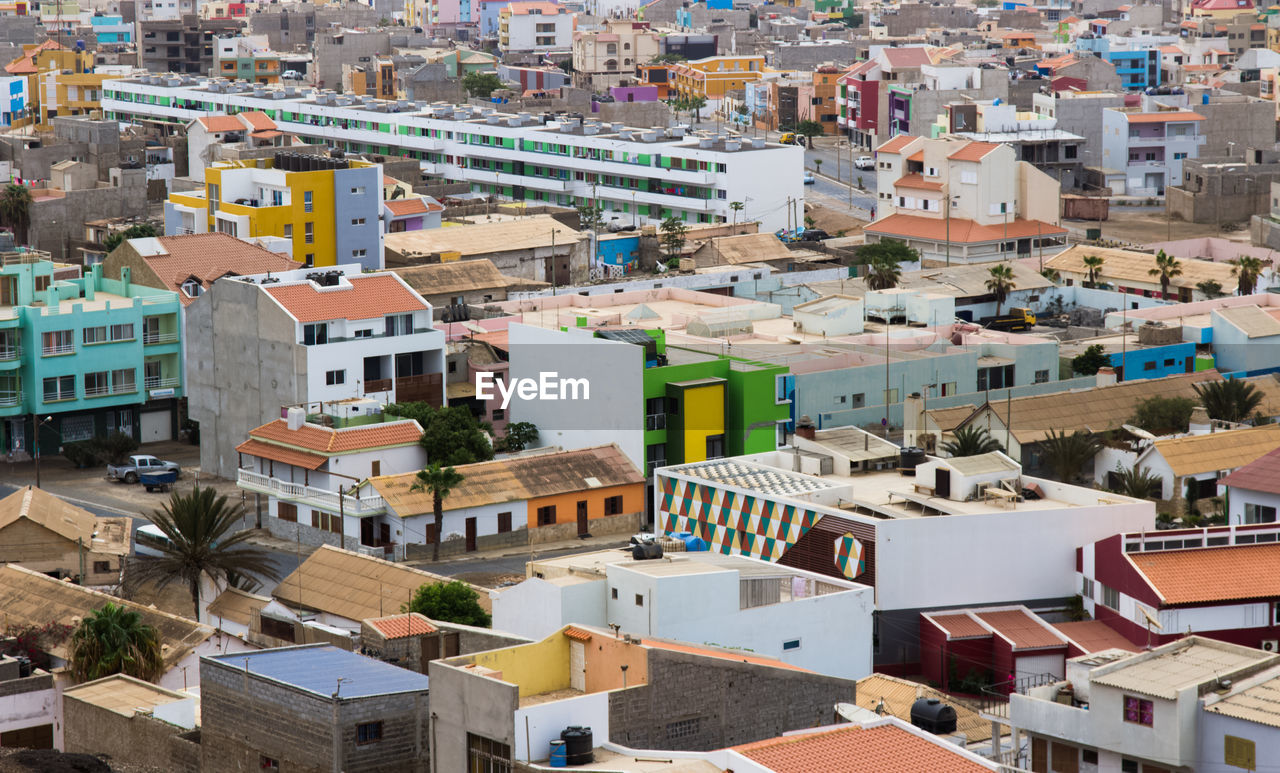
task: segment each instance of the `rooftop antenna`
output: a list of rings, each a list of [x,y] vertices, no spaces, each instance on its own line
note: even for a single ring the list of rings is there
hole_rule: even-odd
[[[340,692],[341,684],[346,681],[351,681],[343,677],[338,677],[336,681],[336,687],[334,691],[331,696],[335,700],[340,698]]]

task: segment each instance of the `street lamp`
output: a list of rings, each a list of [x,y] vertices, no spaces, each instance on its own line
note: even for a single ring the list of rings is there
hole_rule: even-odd
[[[38,490],[41,486],[40,469],[40,429],[44,426],[52,422],[53,416],[46,416],[42,421],[36,422],[36,417],[33,413],[32,417],[33,433],[34,468],[35,472],[35,486]]]

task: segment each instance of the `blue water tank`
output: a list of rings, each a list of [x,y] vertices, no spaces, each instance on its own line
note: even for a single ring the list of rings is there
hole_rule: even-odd
[[[993,106],[998,106],[1002,104],[1002,102],[1001,98],[996,97],[993,101]]]
[[[559,739],[555,739],[550,742],[550,755],[549,766],[553,768],[563,768],[567,767],[567,762],[566,741]]]
[[[1202,95],[1202,105],[1208,105],[1210,101],[1210,96],[1207,92]]]

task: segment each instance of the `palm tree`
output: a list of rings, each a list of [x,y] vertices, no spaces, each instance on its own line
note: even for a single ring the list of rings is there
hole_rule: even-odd
[[[736,222],[739,214],[744,208],[744,203],[740,201],[731,201],[729,206],[733,213],[733,231],[736,235]]]
[[[1041,452],[1055,479],[1068,484],[1078,478],[1080,469],[1094,458],[1101,448],[1101,443],[1097,438],[1086,432],[1078,430],[1069,435],[1064,432],[1051,429],[1047,437],[1040,442]]]
[[[1003,450],[1002,446],[990,436],[986,428],[973,425],[967,425],[956,430],[953,434],[953,440],[943,443],[941,447],[950,457],[962,457],[973,456]]]
[[[1217,280],[1211,279],[1207,279],[1201,281],[1196,284],[1196,289],[1208,299],[1214,299],[1223,296],[1222,285]]]
[[[898,262],[887,256],[876,256],[871,261],[866,279],[867,287],[872,290],[883,290],[895,287],[899,279],[901,270]]]
[[[140,613],[121,604],[107,602],[103,607],[90,613],[73,632],[70,643],[70,664],[73,677],[80,682],[94,680],[117,673],[121,673],[152,682],[162,674],[164,666],[159,635],[154,628],[143,623]]]
[[[1155,257],[1156,266],[1148,271],[1149,275],[1159,277],[1163,299],[1168,297],[1168,289],[1172,279],[1182,274],[1180,263],[1175,257],[1168,255],[1161,249]]]
[[[0,195],[0,223],[12,229],[17,242],[24,245],[27,241],[27,230],[30,223],[30,208],[33,200],[27,187],[15,184],[8,184]]]
[[[1056,284],[1062,279],[1059,271],[1050,267],[1046,267],[1040,272],[1043,278],[1051,282]]]
[[[426,491],[431,493],[433,498],[434,526],[435,536],[433,547],[433,562],[439,559],[439,546],[443,536],[443,502],[456,487],[463,482],[464,476],[456,471],[453,466],[442,468],[439,464],[435,463],[417,473],[415,482],[411,486],[410,491]]]
[[[1115,491],[1126,496],[1142,499],[1159,498],[1163,483],[1161,477],[1153,473],[1148,468],[1140,468],[1136,466],[1125,469],[1118,462],[1115,470],[1117,485]],[[1155,496],[1151,495],[1153,491],[1157,492]]]
[[[1257,410],[1263,399],[1263,395],[1254,384],[1237,379],[1228,379],[1220,381],[1205,382],[1192,385],[1210,418],[1230,422],[1243,422]]]
[[[1083,265],[1087,270],[1089,286],[1095,286],[1097,282],[1097,277],[1104,263],[1104,258],[1094,255],[1089,255],[1082,258]]]
[[[1238,290],[1241,295],[1248,295],[1254,292],[1257,281],[1266,265],[1261,259],[1246,255],[1242,255],[1236,259],[1229,261],[1233,266],[1231,274],[1238,278]]]
[[[1007,264],[996,264],[989,269],[990,278],[985,283],[986,289],[994,295],[996,300],[996,316],[1000,315],[1001,307],[1011,291],[1017,288],[1011,266]]]
[[[151,522],[165,534],[169,544],[160,548],[161,556],[138,563],[138,577],[143,580],[155,579],[160,589],[174,582],[184,582],[189,588],[196,621],[200,616],[201,580],[207,577],[217,586],[247,574],[278,581],[281,575],[272,564],[267,551],[245,544],[252,533],[248,530],[231,531],[245,516],[243,505],[229,505],[227,495],[218,496],[214,488],[197,486],[188,494],[172,493],[169,503],[150,515]]]

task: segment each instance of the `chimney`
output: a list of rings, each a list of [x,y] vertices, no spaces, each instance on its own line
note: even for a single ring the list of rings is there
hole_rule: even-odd
[[[287,428],[291,431],[296,431],[300,429],[305,422],[305,418],[306,414],[304,409],[300,407],[290,407],[287,412]]]
[[[1107,366],[1099,369],[1096,375],[1096,385],[1100,387],[1105,386],[1117,384],[1117,377],[1114,368]]]
[[[1200,406],[1196,406],[1193,410],[1189,422],[1189,434],[1194,435],[1199,435],[1210,434],[1213,430],[1213,424],[1204,407]]]
[[[923,406],[924,402],[921,394],[917,392],[910,394],[903,403],[904,439],[904,447],[917,447],[921,445],[917,442],[924,427]]]
[[[795,436],[811,440],[815,440],[815,428],[811,418],[807,415],[802,415],[796,424],[795,431]]]

